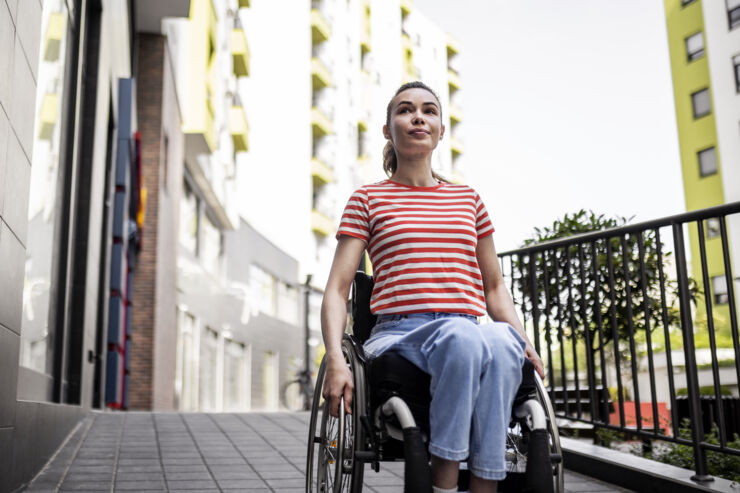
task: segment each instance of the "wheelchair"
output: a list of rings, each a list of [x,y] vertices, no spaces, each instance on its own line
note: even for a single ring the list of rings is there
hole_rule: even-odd
[[[322,396],[326,364],[325,357],[320,364],[310,415],[306,472],[306,493],[361,492],[367,463],[377,473],[381,462],[404,461],[404,492],[432,492],[431,471],[427,446],[429,433],[430,377],[400,355],[389,351],[370,361],[365,355],[362,346],[369,336],[376,319],[370,312],[370,297],[374,280],[362,272],[357,272],[351,290],[352,335],[344,333],[342,348],[347,364],[353,374],[354,386],[351,414],[345,414],[344,403],[340,403],[339,417],[332,417]],[[525,360],[522,383],[515,399],[507,435],[506,452],[507,477],[497,485],[500,492],[516,491],[564,493],[564,475],[560,442],[553,409],[544,385],[531,362]],[[469,474],[466,463],[461,462],[458,490],[468,490]]]

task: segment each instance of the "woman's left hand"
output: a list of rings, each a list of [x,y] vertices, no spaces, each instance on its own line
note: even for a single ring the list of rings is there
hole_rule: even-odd
[[[544,365],[541,359],[532,344],[527,343],[525,354],[526,358],[530,360],[534,365],[537,372],[541,378],[545,379]]]

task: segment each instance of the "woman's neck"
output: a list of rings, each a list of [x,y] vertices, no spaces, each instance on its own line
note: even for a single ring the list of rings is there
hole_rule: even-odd
[[[418,161],[410,160],[399,160],[395,171],[390,178],[391,180],[405,185],[421,187],[427,187],[434,186],[438,184],[437,180],[433,178],[431,167],[431,159],[423,159]]]

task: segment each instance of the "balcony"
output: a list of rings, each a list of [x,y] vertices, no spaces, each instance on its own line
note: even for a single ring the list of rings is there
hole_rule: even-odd
[[[450,145],[453,159],[464,152],[464,148],[462,142],[458,137],[452,136],[451,138]]]
[[[44,37],[44,60],[49,62],[57,60],[59,58],[61,42],[65,35],[66,21],[64,14],[55,12],[50,14],[47,24],[46,31]]]
[[[311,228],[313,232],[319,235],[324,237],[328,236],[332,234],[334,230],[334,225],[332,220],[327,216],[323,213],[317,210],[318,209],[313,209],[311,215]]]
[[[248,138],[249,128],[244,109],[242,106],[232,106],[229,111],[229,127],[234,147],[234,152],[244,152],[248,150]]]
[[[460,50],[459,42],[451,34],[447,34],[446,46],[447,50],[447,55],[448,59],[458,54]]]
[[[409,15],[412,9],[413,4],[412,0],[401,0],[400,5],[401,13],[403,18],[404,18]]]
[[[319,159],[316,157],[311,158],[311,174],[314,186],[322,186],[334,181],[334,176],[332,168],[331,168]]]
[[[250,54],[245,33],[243,29],[239,28],[233,28],[231,35],[231,49],[232,53],[234,74],[238,77],[244,77],[249,76]]]
[[[217,148],[217,141],[215,137],[214,118],[214,105],[213,96],[218,85],[218,80],[214,52],[217,22],[212,0],[192,0],[190,5],[187,77],[184,100],[182,104],[183,110],[183,131],[186,135],[186,154],[193,155],[211,152]]]
[[[51,140],[59,115],[59,95],[52,93],[48,93],[44,95],[39,111],[39,139],[46,140]]]
[[[311,116],[312,132],[314,137],[321,137],[332,133],[332,122],[318,107],[314,106],[311,110]]]
[[[318,57],[313,57],[311,60],[311,68],[312,86],[313,90],[321,89],[331,85],[331,74],[329,70]]]
[[[463,115],[462,110],[459,106],[453,103],[450,103],[449,108],[450,116],[450,120],[452,125],[456,125],[460,123],[463,119]]]
[[[328,23],[318,9],[312,8],[310,17],[312,37],[312,43],[317,44],[322,43],[328,40],[331,34],[331,30]]]
[[[451,93],[456,91],[461,88],[461,80],[458,74],[452,69],[448,69],[448,82],[449,88]]]
[[[250,0],[238,0],[238,8],[249,8],[250,6]]]

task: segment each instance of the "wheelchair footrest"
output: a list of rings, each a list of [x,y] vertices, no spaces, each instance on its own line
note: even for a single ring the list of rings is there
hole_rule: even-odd
[[[405,468],[404,473],[405,493],[432,493],[431,471],[428,457],[426,447],[423,441],[422,434],[418,427],[403,428],[404,442]]]

